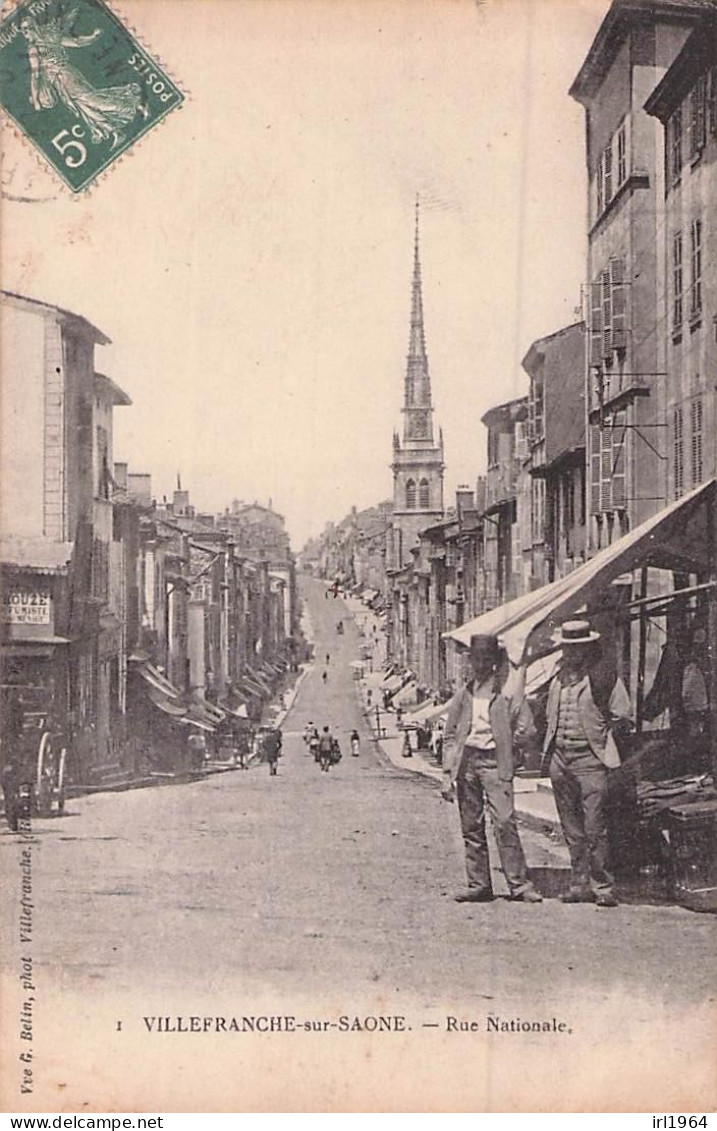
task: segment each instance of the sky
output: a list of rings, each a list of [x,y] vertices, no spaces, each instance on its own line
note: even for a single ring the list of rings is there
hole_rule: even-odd
[[[445,435],[447,505],[459,483],[472,483],[485,469],[486,433],[480,417],[488,408],[528,390],[520,362],[532,341],[578,319],[585,252],[584,112],[566,93],[609,6],[608,0],[122,0],[115,9],[186,91],[186,103],[140,141],[89,193],[74,198],[9,129],[3,129],[2,286],[79,312],[104,331],[113,344],[96,349],[96,366],[127,391],[134,405],[115,410],[114,458],[151,473],[155,495],[172,495],[178,473],[198,509],[220,511],[235,498],[269,502],[285,516],[295,550],[327,522],[391,496],[391,437],[400,420],[410,307],[415,197],[420,193],[425,325],[436,418]]]

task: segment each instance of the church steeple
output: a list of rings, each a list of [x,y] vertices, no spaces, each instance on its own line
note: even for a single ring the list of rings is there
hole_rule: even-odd
[[[407,443],[419,441],[424,444],[433,442],[433,430],[430,377],[425,340],[420,253],[420,205],[417,197],[415,211],[414,255],[409,340],[405,380],[403,441]]]
[[[411,562],[411,549],[415,547],[421,530],[443,517],[443,487],[444,455],[442,433],[437,444],[434,439],[431,385],[425,340],[419,230],[419,204],[417,199],[415,218],[414,251],[409,343],[404,383],[403,428],[402,440],[395,432],[393,438],[393,511],[391,549],[389,558],[392,569],[398,569]]]

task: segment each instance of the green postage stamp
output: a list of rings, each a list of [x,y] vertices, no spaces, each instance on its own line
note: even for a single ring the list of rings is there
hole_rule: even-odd
[[[185,97],[153,57],[145,51],[112,11],[100,0],[26,0],[10,10],[0,21],[0,105],[21,131],[35,145],[74,193],[87,188],[112,162],[181,103]]]

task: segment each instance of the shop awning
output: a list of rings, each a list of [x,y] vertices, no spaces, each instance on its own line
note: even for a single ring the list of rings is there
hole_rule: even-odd
[[[203,729],[213,732],[218,724],[218,720],[209,713],[199,703],[193,703],[187,706],[186,712],[182,721],[198,725]]]
[[[225,718],[225,711],[221,708],[205,699],[203,696],[195,695],[189,704],[190,710],[196,706],[212,721],[219,724]]]
[[[214,733],[215,729],[214,725],[203,719],[193,714],[187,714],[181,719],[181,723],[185,725],[190,726],[208,733]]]
[[[223,708],[229,717],[244,720],[248,720],[248,713],[246,704],[242,704],[235,708],[230,708],[226,706]]]
[[[398,706],[415,701],[417,693],[417,682],[412,680],[407,683],[391,696],[391,701],[394,706]]]
[[[175,718],[184,718],[187,709],[155,689],[151,687],[147,689],[147,695],[151,702],[166,714]]]
[[[384,678],[381,684],[381,690],[394,691],[399,689],[406,680],[406,678],[402,675],[397,674]]]
[[[176,700],[180,699],[180,693],[168,679],[155,667],[147,661],[142,661],[136,669],[138,674],[153,688],[161,693],[168,698]]]
[[[263,698],[265,695],[265,689],[257,682],[244,673],[238,682],[238,687],[242,694],[247,694],[251,697],[256,698]]]
[[[495,634],[500,636],[512,663],[519,664],[525,659],[551,649],[551,636],[563,620],[585,607],[590,611],[599,593],[624,573],[646,566],[684,572],[703,572],[709,570],[709,512],[717,528],[717,480],[712,479],[679,499],[603,550],[565,577],[483,614],[445,635],[467,647],[473,634]]]
[[[423,704],[415,711],[409,714],[405,715],[403,721],[405,725],[419,725],[430,720],[439,718],[447,713],[448,707],[450,700],[437,704],[432,700]]]

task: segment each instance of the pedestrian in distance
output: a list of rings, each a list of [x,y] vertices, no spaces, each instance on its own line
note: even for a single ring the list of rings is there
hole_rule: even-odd
[[[444,735],[442,797],[449,802],[457,798],[464,845],[468,887],[454,896],[457,902],[488,902],[494,898],[485,825],[487,808],[494,826],[501,867],[508,885],[511,899],[531,903],[543,901],[529,878],[514,811],[513,781],[520,742],[527,742],[533,733],[532,715],[518,680],[509,690],[505,655],[495,635],[473,635],[470,647],[472,678],[451,700]]]
[[[277,728],[269,728],[264,736],[263,743],[263,755],[269,766],[269,770],[270,776],[277,776],[278,768],[278,760],[281,755],[282,745],[283,740],[281,730]]]
[[[324,670],[322,675],[322,679],[324,686],[326,686],[328,679],[328,671]]]
[[[329,666],[330,662],[330,652],[326,654],[325,662],[327,667]]]
[[[410,736],[407,729],[404,733],[404,737],[402,751],[402,758],[412,758],[412,752],[410,740]]]
[[[318,729],[314,726],[309,737],[309,750],[314,759],[317,763],[319,762],[320,754],[319,754],[320,740]]]
[[[319,741],[319,763],[321,771],[328,772],[332,762],[332,758],[334,747],[334,739],[329,726],[324,726]]]
[[[553,639],[563,649],[560,670],[551,682],[546,707],[547,726],[543,745],[544,765],[548,767],[558,813],[571,861],[571,888],[560,897],[565,904],[596,902],[599,907],[611,908],[617,906],[612,876],[607,867],[608,845],[606,807],[609,773],[620,765],[620,756],[615,737],[627,734],[631,728],[631,704],[625,685],[615,672],[600,672],[598,664],[600,655],[597,645],[600,636],[586,620],[565,621]]]
[[[360,748],[360,737],[357,730],[355,729],[351,732],[350,739],[351,753],[353,757],[358,757]]]

